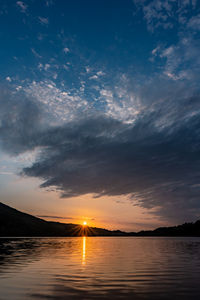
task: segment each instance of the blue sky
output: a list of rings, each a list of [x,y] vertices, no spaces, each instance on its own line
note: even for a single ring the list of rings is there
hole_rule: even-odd
[[[38,1],[0,1],[0,37],[1,41],[0,56],[1,63],[0,134],[1,155],[0,166],[0,185],[3,190],[2,201],[30,212],[45,215],[62,214],[63,204],[69,217],[81,220],[81,212],[74,217],[76,207],[82,205],[80,199],[86,197],[87,212],[88,218],[96,219],[96,224],[108,225],[110,219],[112,226],[133,230],[142,227],[150,228],[156,219],[157,224],[170,224],[198,218],[200,209],[199,198],[199,109],[200,27],[200,2],[196,0],[175,1],[171,0],[130,0]],[[95,213],[89,210],[94,204],[98,207],[103,203],[100,217],[98,208]],[[55,192],[48,209],[46,199]],[[26,198],[27,193],[32,196],[29,202]],[[111,219],[116,209],[115,220]],[[123,217],[119,214],[124,207]],[[60,204],[60,210],[55,210]]]

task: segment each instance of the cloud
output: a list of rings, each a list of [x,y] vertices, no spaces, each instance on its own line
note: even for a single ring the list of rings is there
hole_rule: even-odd
[[[200,30],[200,14],[197,14],[199,15],[192,17],[189,21],[187,25],[189,29],[190,28],[191,28],[198,31]]]
[[[40,23],[43,25],[48,25],[49,23],[49,22],[48,18],[42,17],[39,16],[38,18]]]
[[[17,5],[20,9],[22,13],[26,13],[28,7],[26,3],[25,5],[25,3],[21,1],[17,1],[16,3]]]
[[[45,180],[41,187],[56,186],[61,191],[63,197],[72,197],[92,193],[98,196],[106,195],[113,196],[130,194],[133,202],[147,208],[160,207],[160,212],[168,217],[173,214],[175,208],[182,207],[182,211],[176,211],[176,217],[185,213],[189,215],[199,212],[199,162],[199,131],[200,121],[199,116],[193,116],[187,120],[187,118],[178,124],[161,129],[156,123],[159,118],[153,112],[137,120],[133,127],[114,120],[102,117],[83,121],[49,131],[42,140],[46,148],[40,156],[40,160],[35,163],[30,167],[24,169],[24,174]],[[192,103],[199,102],[199,99],[189,99]]]
[[[136,118],[139,112],[143,109],[141,103],[138,99],[137,95],[133,92],[131,92],[129,88],[126,86],[127,84],[126,80],[120,80],[120,82],[112,89],[105,89],[105,88],[100,90],[100,97],[99,99],[103,102],[101,103],[105,103],[105,111],[106,115],[115,119],[120,120],[126,123],[132,123]]]
[[[63,50],[65,54],[69,53],[70,52],[69,48],[65,47]]]
[[[153,58],[153,64],[158,60],[160,64],[162,61],[162,67],[160,67],[165,75],[174,80],[181,80],[186,79],[192,83],[190,84],[196,84],[199,72],[200,63],[199,54],[200,44],[198,39],[197,39],[192,35],[185,33],[184,38],[182,35],[176,44],[172,44],[166,47],[160,46],[156,47],[152,52]]]
[[[51,119],[51,123],[58,124],[65,122],[68,122],[76,117],[81,114],[87,115],[87,111],[89,106],[89,104],[85,97],[81,97],[79,89],[78,91],[70,90],[66,90],[65,88],[57,87],[55,83],[49,80],[37,82],[34,81],[24,88],[27,97],[34,97],[37,101],[43,105],[43,107],[48,115],[48,119]],[[39,64],[38,67],[41,70],[43,70],[45,66],[43,64]]]
[[[0,175],[13,175],[15,174],[11,172],[1,171],[0,169]]]
[[[198,8],[196,1],[191,1],[185,0],[181,1],[167,0],[150,0],[152,1],[146,0],[133,0],[135,5],[142,10],[145,20],[147,24],[147,28],[152,32],[160,28],[166,29],[170,29],[174,28],[178,26],[185,26],[189,20],[191,11],[196,12]]]
[[[76,219],[72,217],[63,217],[59,216],[45,215],[39,215],[36,217],[44,218],[59,219]]]
[[[97,76],[104,76],[106,74],[102,71],[98,71],[97,74]]]
[[[37,139],[35,138],[38,136],[44,125],[42,120],[40,110],[41,112],[40,104],[32,99],[27,99],[24,94],[17,93],[8,91],[6,88],[1,87],[0,100],[0,144],[3,149],[14,155],[21,153],[34,148],[36,145],[35,143]]]
[[[94,79],[98,79],[98,75],[94,74],[96,75],[92,75],[91,77],[88,78],[92,80]]]
[[[10,82],[12,81],[11,77],[7,76],[6,79],[9,83]]]
[[[200,141],[200,96],[197,76],[195,82],[172,81],[160,76],[143,85],[139,91],[132,96],[131,85],[122,88],[117,85],[113,91],[107,88],[100,90],[100,96],[107,100],[107,106],[104,111],[100,113],[94,108],[86,113],[77,113],[79,101],[69,110],[69,118],[64,119],[54,122],[53,112],[59,99],[63,103],[60,107],[63,113],[63,107],[74,104],[75,99],[68,92],[57,89],[53,83],[47,82],[43,85],[33,85],[36,94],[32,93],[27,94],[10,92],[5,89],[1,91],[0,104],[0,141],[1,147],[12,155],[16,155],[29,151],[40,149],[33,163],[23,169],[22,174],[26,176],[39,178],[42,182],[41,187],[46,188],[52,187],[60,191],[62,197],[71,197],[92,194],[96,197],[121,195],[127,198],[134,204],[146,208],[154,208],[157,214],[165,218],[181,221],[190,218],[196,218],[200,212],[199,195],[200,183],[200,153],[199,149]],[[113,114],[113,107],[118,105],[118,114]],[[125,95],[131,99],[126,101],[123,108],[123,102]],[[48,92],[45,96],[39,92],[44,92],[44,86]],[[165,51],[165,55],[171,55],[172,51]],[[127,123],[126,113],[131,112]],[[74,108],[74,116],[70,117]],[[50,112],[49,107],[54,108]]]
[[[49,7],[53,5],[54,3],[54,1],[52,0],[47,0],[46,2],[46,6]]]
[[[33,48],[31,48],[31,50],[34,56],[38,58],[42,58],[42,56]]]
[[[84,217],[64,217],[60,216],[44,215],[37,215],[37,217],[44,218],[59,219],[65,220],[66,219],[71,220],[75,220],[79,219],[86,220],[94,221],[95,220],[94,218]]]
[[[97,73],[89,77],[90,80],[94,80],[98,79],[106,74],[104,72],[100,70],[101,71],[95,72]],[[90,73],[91,71],[92,70],[88,67],[86,67],[86,73]]]

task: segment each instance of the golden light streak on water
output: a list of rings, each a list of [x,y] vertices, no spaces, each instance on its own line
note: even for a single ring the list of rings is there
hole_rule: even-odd
[[[86,237],[85,236],[81,239],[83,239],[82,244],[82,265],[85,265],[86,263]]]

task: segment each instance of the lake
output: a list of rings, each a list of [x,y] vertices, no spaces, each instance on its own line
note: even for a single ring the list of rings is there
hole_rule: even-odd
[[[135,300],[146,299],[189,299],[200,299],[200,238],[191,238],[111,237],[75,237],[71,238],[0,238],[0,300],[46,299],[131,299]]]

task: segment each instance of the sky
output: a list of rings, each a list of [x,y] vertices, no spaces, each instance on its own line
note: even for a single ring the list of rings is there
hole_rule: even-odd
[[[200,215],[200,36],[200,0],[66,0],[26,0],[22,1],[0,0],[0,180],[0,201],[21,210],[49,220],[74,223],[81,223],[86,220],[88,225],[130,231],[154,228],[158,226],[174,225],[197,220]]]

